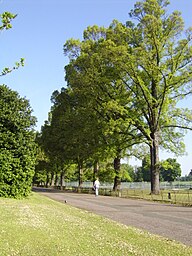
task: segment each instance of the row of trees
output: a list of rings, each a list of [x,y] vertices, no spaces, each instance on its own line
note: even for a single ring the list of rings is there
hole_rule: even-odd
[[[61,174],[51,163],[46,161],[42,159],[39,159],[39,163],[36,167],[36,170],[33,181],[34,184],[40,186],[62,186],[66,184],[63,182],[72,182],[78,180],[78,174],[77,167],[74,163],[66,168],[62,183],[60,178],[62,178]],[[141,167],[134,166],[124,163],[121,164],[120,176],[122,182],[150,182],[150,160],[148,156],[143,159]],[[160,181],[166,181],[171,182],[177,180],[181,175],[181,168],[179,163],[177,163],[176,159],[169,158],[161,162],[160,175]],[[99,178],[102,183],[113,183],[115,176],[115,172],[113,167],[113,163],[109,161],[110,162],[104,161],[106,162],[100,163],[99,174]],[[84,167],[83,174],[83,181],[93,181],[93,167],[90,163],[86,163],[88,164]]]
[[[191,43],[192,37],[191,28],[184,32],[184,25],[180,13],[174,12],[168,16],[166,8],[169,3],[167,0],[146,0],[135,4],[134,8],[130,13],[130,17],[135,23],[129,21],[123,24],[115,20],[107,28],[95,26],[89,27],[85,30],[82,41],[71,39],[64,44],[64,52],[69,58],[69,64],[65,67],[67,87],[53,93],[51,100],[53,105],[49,114],[49,119],[42,128],[41,133],[37,134],[36,141],[39,145],[38,152],[39,163],[36,167],[36,174],[40,174],[42,170],[46,170],[46,181],[47,185],[55,176],[60,176],[61,184],[64,179],[72,177],[76,168],[80,187],[85,179],[90,179],[98,175],[106,179],[114,179],[114,190],[118,189],[122,178],[129,178],[120,164],[121,159],[127,156],[135,156],[141,159],[148,153],[150,170],[151,192],[155,194],[159,194],[160,169],[163,174],[163,167],[167,174],[172,163],[163,164],[159,163],[159,148],[161,147],[181,155],[184,151],[183,137],[186,131],[191,129],[192,114],[191,110],[178,107],[179,101],[192,93],[191,79],[192,75],[192,50]],[[28,195],[31,189],[31,183],[34,173],[36,153],[35,135],[33,129],[35,122],[29,102],[4,85],[0,85],[0,196],[20,197]],[[1,16],[1,23],[0,30],[11,28],[11,20],[17,16],[5,11]],[[4,68],[1,73],[1,77],[24,65],[24,60],[22,59],[11,68]],[[113,167],[110,163],[113,158]]]
[[[48,121],[43,125],[39,140],[41,145],[49,159],[59,167],[63,176],[67,166],[72,163],[78,165],[79,185],[83,183],[83,169],[88,162],[94,167],[94,174],[98,173],[98,164],[109,159],[113,159],[115,173],[114,184],[114,189],[118,189],[121,181],[120,172],[120,160],[127,155],[134,155],[141,158],[148,152],[150,159],[150,169],[151,193],[158,194],[160,190],[159,185],[160,176],[159,147],[181,155],[184,151],[183,138],[187,130],[191,129],[192,114],[191,110],[178,107],[179,101],[192,93],[191,79],[192,75],[192,50],[191,43],[192,37],[191,28],[184,32],[184,24],[180,13],[176,11],[169,15],[165,10],[170,1],[164,0],[145,0],[135,4],[129,15],[132,20],[123,24],[115,20],[107,28],[95,26],[88,27],[84,32],[82,41],[73,39],[68,40],[64,46],[64,52],[69,58],[69,63],[65,68],[67,87],[53,93],[51,100],[53,104]]]

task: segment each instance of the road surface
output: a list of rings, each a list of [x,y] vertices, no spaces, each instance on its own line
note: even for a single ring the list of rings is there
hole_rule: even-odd
[[[190,246],[192,246],[192,207],[185,207],[142,200],[118,198],[119,197],[101,196],[96,197],[92,194],[83,194],[75,193],[63,192],[56,190],[40,188],[34,188],[34,192],[35,191],[54,200],[56,200],[65,203],[66,201],[70,205],[77,208],[83,209],[108,218],[126,225],[134,227],[148,231],[154,234],[160,235],[169,239],[178,241]]]

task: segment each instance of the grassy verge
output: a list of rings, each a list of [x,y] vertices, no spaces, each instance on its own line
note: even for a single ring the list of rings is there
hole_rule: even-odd
[[[72,256],[101,255],[105,256],[128,255],[154,256],[169,255],[179,256],[192,255],[192,248],[178,243],[155,236],[145,232],[116,223],[112,221],[85,211],[74,208],[66,204],[62,204],[34,193],[29,198],[21,200],[7,199],[0,198],[0,256],[11,256],[15,255],[24,256],[52,256],[63,255]]]

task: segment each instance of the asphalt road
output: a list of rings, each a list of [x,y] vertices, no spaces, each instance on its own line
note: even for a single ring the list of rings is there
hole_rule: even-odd
[[[164,204],[152,202],[141,200],[127,199],[115,197],[104,196],[100,196],[96,197],[91,194],[83,194],[62,192],[54,190],[46,189],[38,189],[36,188],[33,190],[54,200],[64,203],[67,201],[68,204],[77,208],[79,208],[101,215],[126,225],[131,226],[148,231],[154,234],[160,235],[169,239],[178,241],[190,246],[192,246],[192,207],[187,207]]]

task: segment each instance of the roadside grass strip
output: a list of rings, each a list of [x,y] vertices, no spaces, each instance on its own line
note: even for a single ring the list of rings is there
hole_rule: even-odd
[[[135,228],[128,227],[113,221],[86,211],[77,209],[68,205],[57,202],[36,193],[32,193],[28,198],[20,200],[0,198],[0,256],[56,256],[60,255],[73,256],[111,256],[133,255],[142,256],[159,256],[163,255],[170,256],[179,256],[192,255],[192,248],[177,242],[166,239]]]

